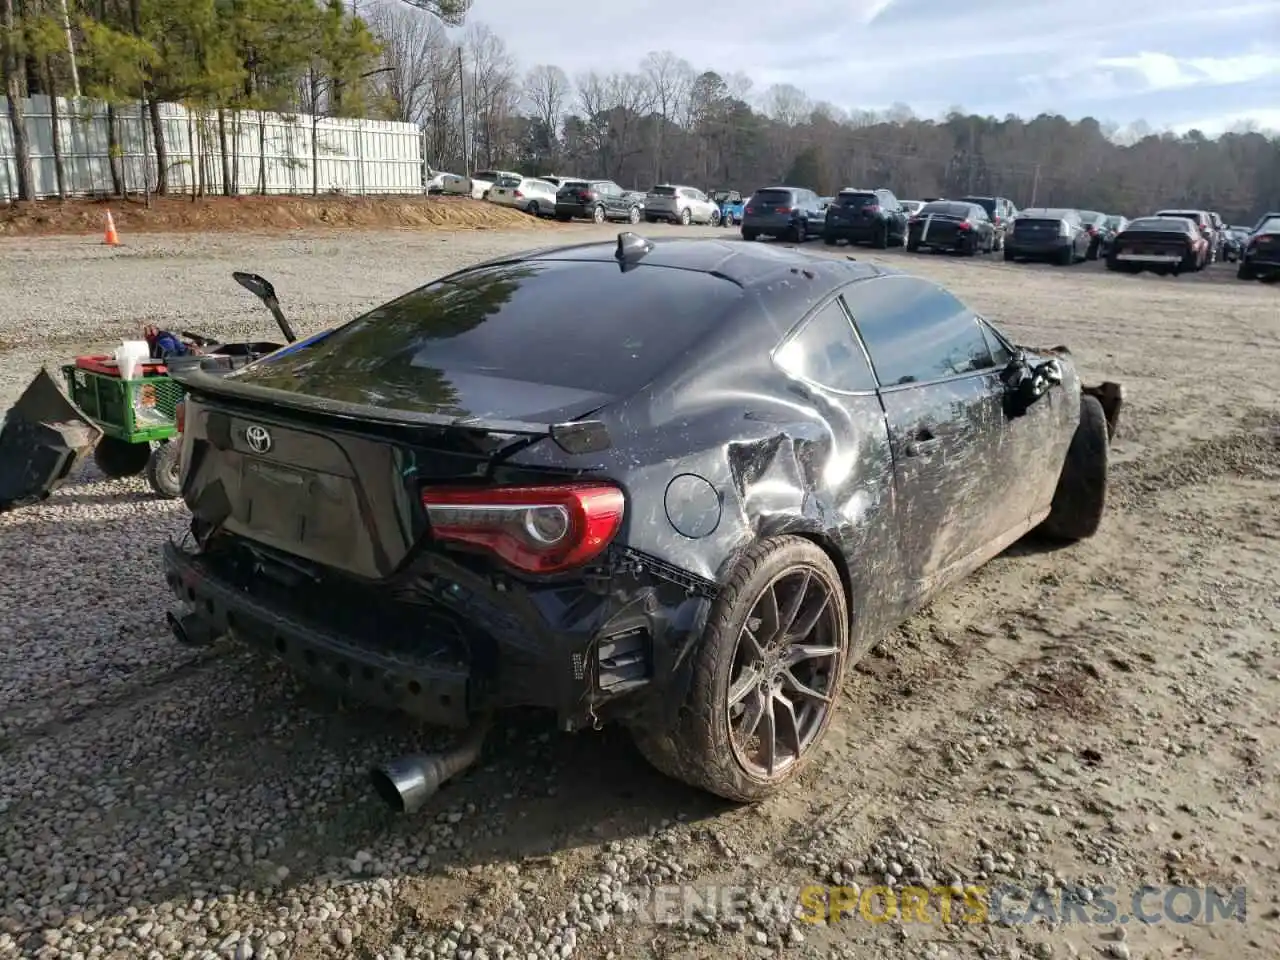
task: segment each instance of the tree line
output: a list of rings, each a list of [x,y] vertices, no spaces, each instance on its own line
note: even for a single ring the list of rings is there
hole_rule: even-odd
[[[651,52],[633,71],[591,72],[572,78],[552,63],[521,69],[497,32],[478,22],[453,32],[466,18],[471,0],[311,0],[64,0],[34,0],[0,0],[4,5],[4,72],[12,119],[22,93],[67,94],[71,84],[108,104],[147,103],[157,139],[157,193],[167,190],[157,102],[172,101],[210,112],[223,132],[228,114],[247,109],[392,119],[421,127],[427,163],[434,169],[463,173],[484,167],[610,178],[631,189],[668,181],[744,191],[784,180],[829,194],[844,186],[886,186],[905,198],[976,193],[1008,196],[1021,206],[1072,206],[1136,216],[1173,204],[1215,209],[1231,222],[1251,222],[1260,212],[1280,208],[1280,139],[1243,127],[1212,141],[1196,130],[1183,135],[1149,132],[1140,124],[1124,133],[1091,117],[1075,122],[1048,113],[1034,118],[977,116],[957,106],[941,119],[920,119],[903,103],[883,112],[841,110],[786,84],[757,91],[746,74],[702,70],[669,52]],[[227,165],[224,131],[213,144]]]

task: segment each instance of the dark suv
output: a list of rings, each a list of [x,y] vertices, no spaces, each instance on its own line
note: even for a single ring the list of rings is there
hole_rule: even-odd
[[[844,188],[826,209],[823,238],[826,245],[834,245],[843,239],[850,243],[867,242],[878,248],[906,244],[908,217],[895,195],[887,189],[860,190]]]
[[[786,186],[777,186],[756,191],[748,201],[743,213],[741,235],[744,240],[751,241],[762,235],[784,238],[799,243],[812,236],[821,234],[825,220],[821,199],[812,189]]]
[[[1019,212],[1013,202],[1003,197],[979,196],[969,196],[961,198],[961,202],[977,204],[985,210],[995,229],[995,242],[993,250],[998,252],[1004,249],[1006,241],[1013,230],[1013,222]]]
[[[555,214],[557,221],[566,222],[575,218],[590,219],[601,224],[609,220],[621,220],[634,224],[640,222],[642,209],[640,201],[612,181],[606,180],[585,181],[581,180],[564,181],[556,195]]]

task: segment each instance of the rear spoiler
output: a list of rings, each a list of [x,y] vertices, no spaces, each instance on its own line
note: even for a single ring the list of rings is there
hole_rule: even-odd
[[[569,454],[597,453],[610,448],[613,442],[604,423],[597,420],[576,420],[559,423],[541,423],[468,417],[454,417],[410,411],[392,410],[365,404],[299,395],[243,382],[195,366],[170,372],[170,379],[194,394],[268,404],[294,410],[406,427],[424,427],[534,438],[548,438]]]

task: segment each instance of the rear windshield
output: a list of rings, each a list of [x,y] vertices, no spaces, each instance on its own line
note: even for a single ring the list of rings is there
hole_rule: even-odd
[[[1054,220],[1071,219],[1071,211],[1064,209],[1034,209],[1023,211],[1017,219],[1038,220]]]
[[[248,383],[311,396],[417,412],[470,412],[509,419],[531,418],[545,411],[545,387],[619,397],[634,393],[674,363],[685,361],[693,346],[745,296],[740,286],[706,273],[645,265],[623,273],[614,262],[542,261],[493,266],[417,289],[348,323],[331,334],[267,362],[245,367],[237,378]]]
[[[841,207],[857,209],[869,205],[878,204],[878,199],[874,193],[842,193],[836,196],[835,202]]]
[[[677,192],[677,188],[673,186],[655,186],[650,192],[652,195],[670,197],[675,196]]]
[[[1199,213],[1192,211],[1185,211],[1169,210],[1167,211],[1159,211],[1156,216],[1163,217],[1175,217],[1190,220],[1199,223],[1201,218]]]
[[[582,190],[590,188],[590,184],[583,181],[564,181],[559,189],[564,190]]]
[[[793,199],[791,191],[785,190],[777,189],[775,190],[763,190],[759,191],[754,195],[753,199],[763,204],[771,204],[790,203]]]
[[[1125,230],[1154,231],[1187,232],[1187,221],[1170,218],[1142,218],[1128,223]]]
[[[920,216],[937,215],[966,218],[971,214],[970,204],[956,202],[940,201],[926,204],[919,212]]]
[[[989,217],[995,218],[997,207],[995,198],[970,197],[964,198],[964,202],[971,203],[981,206],[988,213]]]

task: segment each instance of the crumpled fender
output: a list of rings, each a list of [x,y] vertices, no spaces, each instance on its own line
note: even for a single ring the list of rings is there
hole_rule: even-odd
[[[78,464],[92,452],[103,432],[64,394],[55,378],[43,368],[0,423],[0,513],[44,500],[67,479]]]

